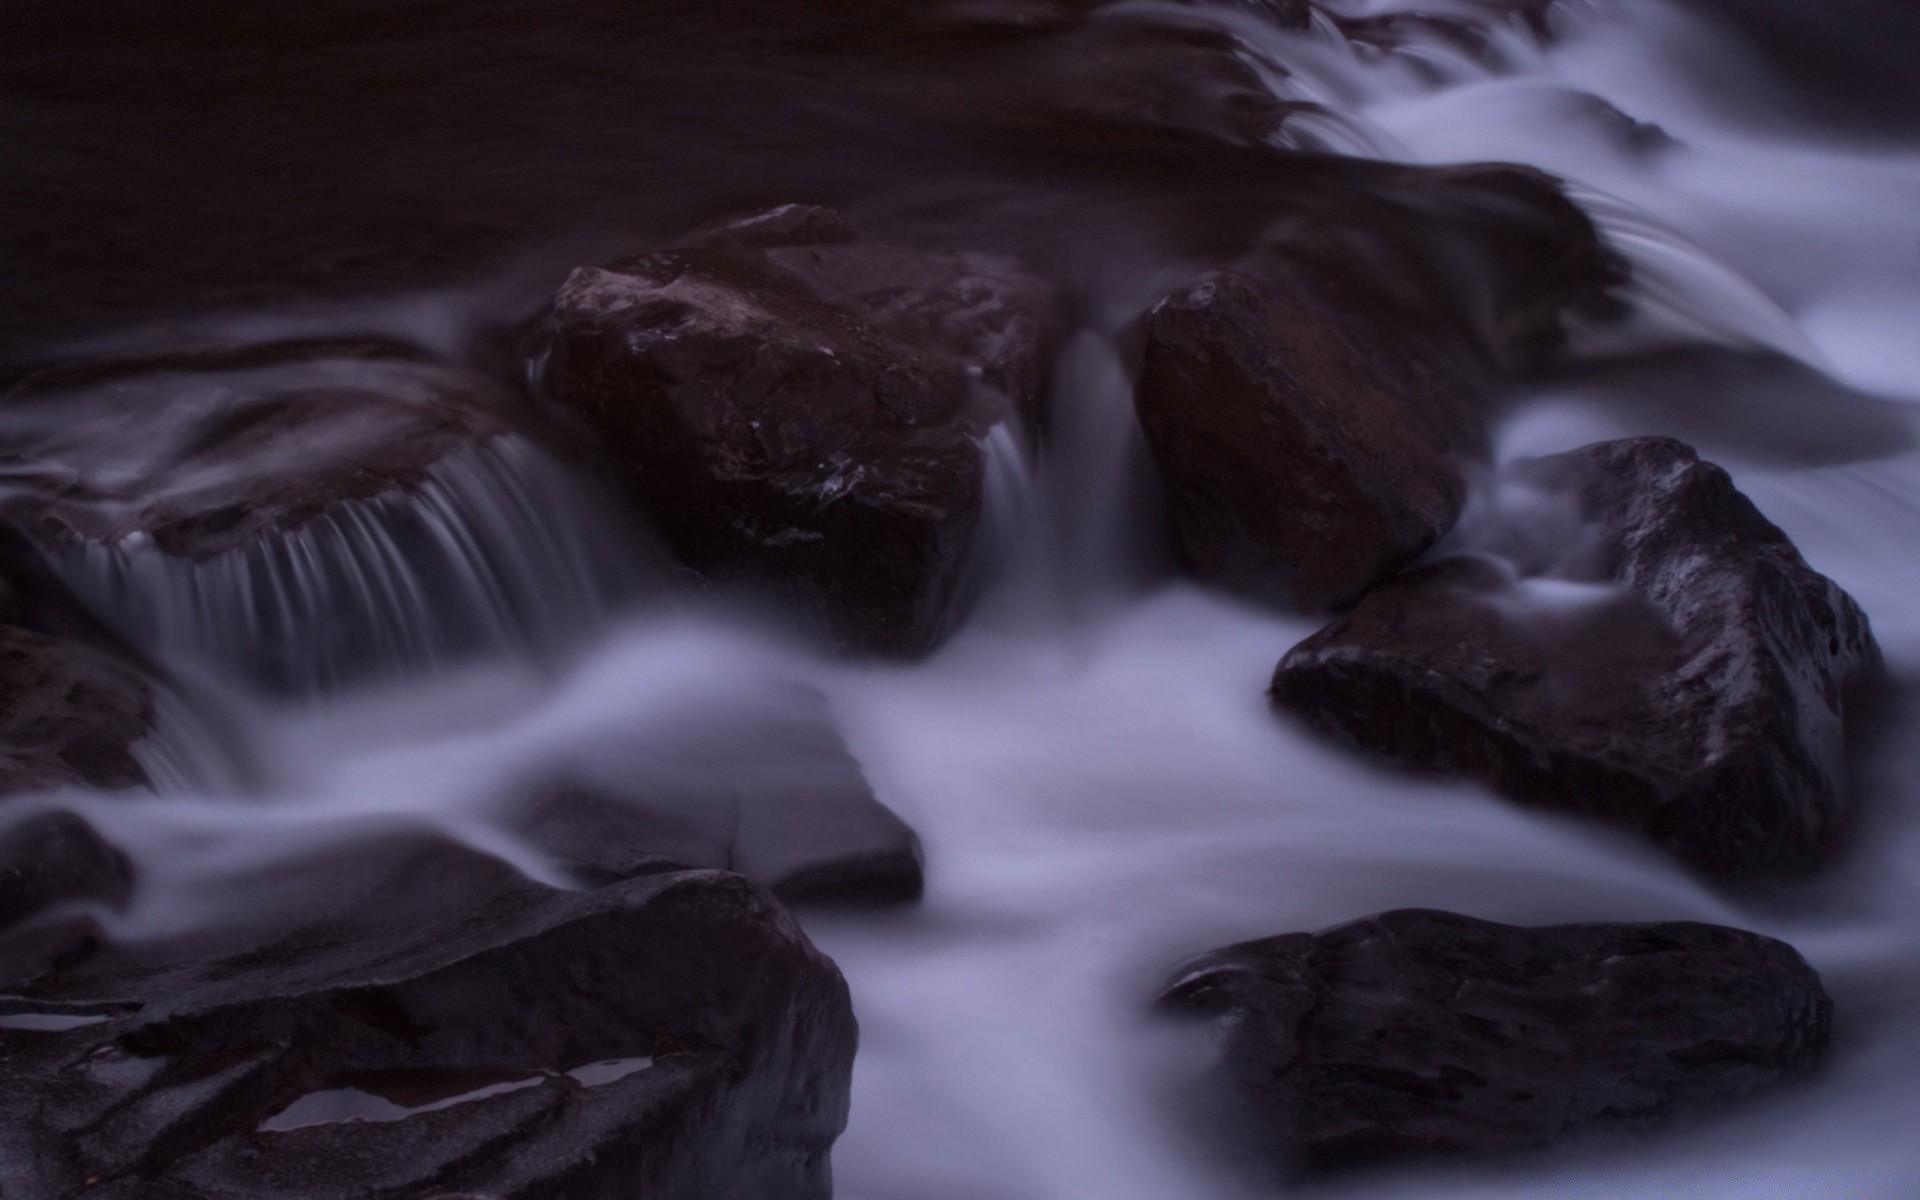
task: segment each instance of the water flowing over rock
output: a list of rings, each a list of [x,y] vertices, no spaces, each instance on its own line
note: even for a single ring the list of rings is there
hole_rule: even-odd
[[[116,789],[146,785],[149,778],[131,748],[151,730],[155,702],[148,681],[133,667],[90,645],[0,624],[0,794],[69,785]]]
[[[808,688],[762,686],[751,696],[727,695],[722,703],[687,703],[667,721],[637,732],[623,730],[617,746],[574,766],[558,788],[518,806],[516,828],[560,863],[589,881],[604,882],[672,868],[705,867],[738,871],[789,902],[896,903],[918,900],[923,888],[920,844],[913,831],[877,799],[825,710],[823,698]]]
[[[544,380],[548,392],[598,433],[682,560],[704,573],[773,582],[847,646],[909,655],[931,649],[947,629],[982,505],[983,436],[999,422],[1036,419],[1052,319],[1049,289],[1010,259],[978,252],[919,250],[860,239],[839,215],[816,207],[788,206],[718,226],[674,248],[573,272],[554,302]]]
[[[327,341],[216,348],[51,369],[26,377],[0,397],[0,451],[10,461],[0,488],[0,510],[27,531],[80,597],[147,650],[201,657],[278,690],[311,692],[363,675],[429,665],[460,651],[553,641],[592,624],[619,589],[628,548],[571,481],[521,430],[511,399],[484,378],[401,345],[376,341]]]
[[[1453,525],[1466,498],[1463,465],[1487,453],[1486,431],[1502,385],[1557,344],[1564,310],[1596,299],[1618,270],[1587,219],[1546,176],[1523,168],[1489,166],[1383,173],[1380,182],[1305,196],[1263,245],[1241,261],[1162,300],[1144,320],[1145,349],[1136,402],[1143,432],[1166,482],[1176,554],[1197,577],[1266,601],[1310,612],[1351,599],[1369,583],[1420,554]]]
[[[1248,1131],[1286,1167],[1311,1171],[1413,1155],[1517,1150],[1608,1130],[1645,1128],[1681,1115],[1726,1104],[1812,1071],[1825,1057],[1832,1007],[1815,972],[1789,945],[1756,934],[1700,923],[1598,924],[1521,928],[1432,910],[1400,910],[1313,934],[1297,933],[1225,947],[1185,967],[1161,998],[1163,1006],[1226,1015],[1223,1069],[1244,1095]]]
[[[294,924],[266,937],[257,926],[98,949],[66,965],[0,983],[0,1062],[9,1081],[0,1098],[7,1194],[163,1196],[198,1200],[424,1198],[467,1192],[515,1200],[551,1197],[722,1200],[828,1196],[827,1149],[844,1123],[856,1031],[844,982],[768,894],[737,876],[708,871],[659,874],[580,894],[535,885],[497,861],[429,839],[399,838],[275,870],[260,899]]]
[[[1516,465],[1530,520],[1490,536],[1501,557],[1451,557],[1375,587],[1349,614],[1295,647],[1278,665],[1271,688],[1275,702],[1323,732],[1418,769],[1477,779],[1524,803],[1605,820],[1637,831],[1704,872],[1729,878],[1809,868],[1833,842],[1849,810],[1846,752],[1881,659],[1866,619],[1849,595],[1809,568],[1790,542],[1736,490],[1726,473],[1675,440],[1648,438],[1608,442]]]

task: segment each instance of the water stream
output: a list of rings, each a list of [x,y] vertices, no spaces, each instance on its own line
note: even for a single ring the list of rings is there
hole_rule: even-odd
[[[1514,1164],[1425,1166],[1324,1183],[1315,1193],[1359,1197],[1905,1197],[1920,1193],[1920,870],[1920,767],[1909,705],[1871,767],[1861,837],[1829,875],[1787,899],[1730,899],[1627,837],[1510,806],[1475,788],[1422,783],[1353,760],[1273,716],[1262,694],[1276,659],[1315,628],[1167,578],[1159,568],[1153,502],[1110,321],[1098,312],[1062,351],[1055,425],[1038,457],[1010,430],[992,435],[983,591],[959,634],[924,663],[853,664],[698,602],[635,611],[614,582],[646,569],[624,540],[584,532],[620,525],[598,494],[546,485],[534,460],[458,463],[421,492],[411,521],[432,562],[396,559],[389,514],[355,509],[300,536],[312,569],[258,561],[152,565],[111,549],[63,564],[78,587],[203,683],[200,694],[253,750],[245,779],[213,781],[176,754],[154,802],[63,796],[135,857],[144,883],[116,930],[131,937],[189,926],[220,907],[222,879],[369,828],[437,827],[547,878],[560,878],[493,820],[506,781],[592,754],[596,739],[644,727],[690,699],[787,680],[820,689],[880,798],[918,830],[927,851],[927,899],[897,914],[803,913],[805,927],[848,975],[862,1029],[850,1127],[834,1151],[837,1194],[852,1200],[1218,1200],[1263,1192],[1218,1156],[1186,1101],[1209,1047],[1145,1011],[1156,985],[1186,956],[1226,943],[1417,904],[1513,922],[1696,919],[1755,929],[1791,941],[1821,972],[1838,1005],[1837,1049],[1822,1078],[1731,1114],[1636,1141],[1582,1146]],[[1696,8],[1669,0],[1604,0],[1555,8],[1553,41],[1503,26],[1475,54],[1436,40],[1384,51],[1352,44],[1326,22],[1297,34],[1227,0],[1214,4],[1128,3],[1128,11],[1227,30],[1280,95],[1326,106],[1307,133],[1331,149],[1421,162],[1519,160],[1565,176],[1637,273],[1634,320],[1590,335],[1589,356],[1707,343],[1799,362],[1814,383],[1756,410],[1605,372],[1528,396],[1500,434],[1503,457],[1569,448],[1599,438],[1680,428],[1867,609],[1897,678],[1920,679],[1920,464],[1909,407],[1920,392],[1920,147],[1783,124],[1705,84],[1695,65],[1746,53]],[[266,703],[226,669],[314,624],[306,610],[344,613],[393,640],[379,654],[407,677],[338,689],[323,703]],[[428,619],[390,590],[429,570],[446,593]],[[272,669],[330,673],[333,652],[323,645]],[[430,638],[440,619],[471,632],[457,658]],[[237,622],[237,611],[289,614],[269,629]],[[1876,414],[1858,438],[1832,432],[1857,412]],[[1725,78],[1765,79],[1768,64],[1744,61]],[[245,590],[266,586],[283,601],[263,608]]]

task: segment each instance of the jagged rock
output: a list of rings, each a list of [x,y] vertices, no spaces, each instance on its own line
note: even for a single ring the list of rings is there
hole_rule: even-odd
[[[1550,178],[1525,168],[1484,166],[1384,172],[1381,179],[1303,197],[1266,243],[1236,264],[1163,299],[1144,319],[1144,357],[1135,400],[1143,432],[1166,483],[1177,555],[1195,576],[1257,598],[1308,612],[1342,602],[1431,546],[1457,519],[1467,494],[1461,466],[1487,452],[1486,429],[1502,384],[1557,343],[1563,310],[1598,297],[1618,271],[1591,224]]]
[[[1399,910],[1314,934],[1297,933],[1225,947],[1184,968],[1162,996],[1163,1006],[1226,1015],[1223,1070],[1240,1088],[1249,1133],[1285,1168],[1314,1170],[1413,1155],[1517,1150],[1608,1130],[1641,1128],[1734,1101],[1814,1070],[1828,1047],[1832,1008],[1816,974],[1790,946],[1756,934],[1699,923],[1601,924],[1522,928],[1431,910]]]
[[[50,812],[33,815],[0,832],[0,932],[66,901],[100,901],[112,905],[123,904],[132,892],[133,874],[126,857],[102,838],[85,820],[67,812]]]
[[[523,878],[500,862],[425,837],[351,846],[235,883],[228,925],[153,943],[101,946],[0,986],[0,1151],[9,1163],[8,1194],[60,1197],[100,1194],[185,1200],[355,1200],[372,1195],[406,1200],[475,1192],[502,1200],[827,1197],[827,1150],[844,1124],[856,1031],[844,982],[770,895],[738,876],[712,871],[665,872],[587,892],[560,892]]]
[[[790,205],[710,229],[675,248],[574,271],[556,297],[548,324],[547,391],[599,435],[681,559],[704,573],[776,582],[847,646],[908,655],[938,642],[948,623],[981,507],[985,461],[979,440],[993,425],[1020,415],[1036,419],[1052,316],[1049,289],[1011,259],[983,253],[922,250],[863,240],[833,211]]]
[[[719,702],[681,704],[669,718],[640,730],[627,730],[590,763],[575,763],[559,785],[515,806],[510,822],[533,843],[584,878],[597,883],[673,868],[706,867],[737,871],[790,902],[897,903],[918,900],[923,888],[920,845],[913,831],[877,799],[827,714],[823,697],[808,688],[758,685],[751,694],[728,695]]]
[[[1446,559],[1381,584],[1347,615],[1296,646],[1278,665],[1271,690],[1275,703],[1327,734],[1418,769],[1479,780],[1521,802],[1600,819],[1636,830],[1704,872],[1725,878],[1806,869],[1831,845],[1848,812],[1847,745],[1881,660],[1866,619],[1850,597],[1815,571],[1718,469],[1672,439],[1612,441],[1518,465],[1515,482],[1533,490],[1528,521],[1492,542],[1501,555]]]
[[[75,784],[109,790],[147,785],[147,774],[132,752],[132,746],[149,732],[153,717],[153,695],[146,680],[137,669],[93,646],[0,624],[0,794]]]
[[[146,651],[203,657],[274,690],[309,691],[471,648],[585,623],[582,599],[556,586],[534,595],[519,557],[534,555],[550,586],[583,570],[568,556],[575,540],[595,536],[515,398],[484,376],[401,343],[356,339],[207,347],[51,368],[25,377],[0,396],[0,450],[13,464],[0,495],[0,514],[19,526],[79,598]]]

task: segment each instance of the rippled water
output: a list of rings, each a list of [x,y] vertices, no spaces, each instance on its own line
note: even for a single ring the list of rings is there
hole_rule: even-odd
[[[545,864],[492,823],[502,781],[530,764],[560,762],[689,701],[772,680],[800,680],[823,691],[878,795],[921,833],[929,861],[926,902],[894,915],[807,914],[806,927],[849,976],[862,1029],[851,1126],[834,1153],[838,1193],[853,1200],[1165,1200],[1257,1194],[1257,1186],[1223,1165],[1188,1100],[1209,1048],[1144,1011],[1157,983],[1185,956],[1222,944],[1418,904],[1508,921],[1699,919],[1759,930],[1791,941],[1820,969],[1837,1002],[1837,1051],[1823,1078],[1730,1115],[1631,1142],[1606,1142],[1505,1165],[1432,1165],[1321,1184],[1319,1193],[1361,1196],[1911,1196],[1920,1193],[1920,1006],[1920,799],[1908,704],[1869,770],[1858,841],[1823,880],[1780,896],[1728,898],[1626,837],[1509,806],[1475,789],[1408,781],[1325,747],[1273,716],[1262,695],[1275,660],[1315,626],[1246,607],[1160,575],[1152,503],[1113,329],[1127,313],[1095,313],[1059,363],[1056,426],[1038,462],[1010,432],[992,441],[983,594],[962,632],[926,663],[891,667],[833,662],[747,615],[698,606],[600,614],[575,546],[536,547],[547,514],[518,514],[533,499],[502,488],[489,521],[465,528],[475,563],[504,551],[502,528],[556,559],[472,590],[486,620],[568,618],[593,644],[568,661],[495,653],[427,677],[290,710],[210,687],[253,757],[244,783],[187,783],[149,805],[80,798],[79,808],[137,856],[144,885],[122,931],[158,933],[219,911],[222,877],[375,826],[432,824],[547,876]],[[1324,147],[1423,162],[1520,160],[1564,175],[1636,271],[1635,319],[1588,335],[1587,354],[1614,358],[1540,387],[1501,430],[1502,456],[1540,453],[1620,434],[1675,431],[1691,439],[1866,608],[1898,678],[1920,675],[1920,464],[1909,407],[1920,395],[1920,146],[1783,120],[1777,96],[1741,97],[1778,73],[1697,7],[1657,0],[1556,5],[1551,45],[1514,26],[1472,56],[1433,42],[1385,53],[1354,48],[1326,24],[1292,34],[1225,0],[1218,4],[1127,3],[1129,13],[1228,30],[1278,93],[1327,106],[1308,131]],[[1707,344],[1762,366],[1754,377],[1650,366],[1663,351]],[[155,611],[160,647],[206,664],[238,654],[215,639],[163,636],[177,619]],[[1157,281],[1136,276],[1114,294],[1148,296]],[[445,482],[453,490],[496,487],[478,475]],[[521,594],[539,577],[570,594]]]

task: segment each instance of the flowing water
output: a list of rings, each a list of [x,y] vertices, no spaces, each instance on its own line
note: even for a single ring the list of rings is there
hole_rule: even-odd
[[[1857,842],[1823,879],[1783,895],[1728,897],[1624,836],[1511,807],[1474,788],[1409,781],[1327,748],[1271,714],[1262,694],[1276,659],[1315,628],[1169,579],[1157,556],[1152,489],[1133,422],[1116,329],[1172,268],[1123,247],[1099,271],[1120,272],[1061,355],[1052,438],[1037,459],[1009,430],[992,437],[980,594],[963,629],[930,660],[908,666],[837,662],[753,615],[695,597],[641,611],[622,605],[625,541],[578,539],[612,514],[541,508],[556,496],[592,508],[598,494],[546,485],[539,456],[459,466],[397,514],[355,510],[302,536],[311,561],[349,563],[347,576],[240,563],[191,569],[88,560],[65,565],[141,641],[201,680],[199,715],[169,714],[149,758],[170,762],[158,800],[62,796],[135,854],[143,887],[117,926],[128,937],[180,928],[221,909],[222,879],[373,827],[429,825],[557,879],[492,820],[515,779],[574,760],[683,706],[789,679],[821,690],[879,796],[919,831],[927,852],[928,896],[910,912],[802,914],[809,932],[847,973],[862,1029],[850,1127],[834,1152],[837,1194],[855,1200],[1168,1200],[1262,1194],[1213,1144],[1191,1096],[1209,1046],[1146,1012],[1156,986],[1185,957],[1230,941],[1328,925],[1393,907],[1427,905],[1515,923],[1696,918],[1785,938],[1819,968],[1838,1006],[1835,1057],[1820,1079],[1729,1114],[1655,1135],[1497,1165],[1427,1165],[1317,1185],[1316,1192],[1363,1197],[1711,1196],[1902,1197],[1920,1193],[1920,789],[1910,700],[1867,768]],[[1387,50],[1352,43],[1328,21],[1287,33],[1253,4],[1127,2],[1130,16],[1226,31],[1279,97],[1322,105],[1294,144],[1414,162],[1521,161],[1561,174],[1635,269],[1633,319],[1581,335],[1588,360],[1658,364],[1664,351],[1705,346],[1758,374],[1622,368],[1571,372],[1525,399],[1499,436],[1504,458],[1615,436],[1670,431],[1691,439],[1866,608],[1898,679],[1920,679],[1920,463],[1910,407],[1920,392],[1920,140],[1802,119],[1775,89],[1790,68],[1697,6],[1670,0],[1598,0],[1549,8],[1550,39],[1524,24],[1497,25],[1472,51],[1437,36]],[[329,647],[289,645],[342,604],[394,639],[391,678],[299,704],[265,703],[230,676],[250,640],[326,675]],[[223,610],[221,571],[276,581],[287,624],[242,629]],[[466,569],[468,581],[429,603],[355,591],[368,578]],[[198,771],[210,722],[247,751],[244,772]],[[1457,536],[1497,519],[1527,519],[1490,476]],[[435,564],[395,560],[394,519],[424,529]],[[457,648],[430,642],[434,620],[488,633]],[[389,304],[344,319],[364,323],[419,307]],[[1003,203],[985,184],[951,205]],[[908,212],[925,199],[896,195],[873,209]],[[541,623],[568,627],[561,652]]]

